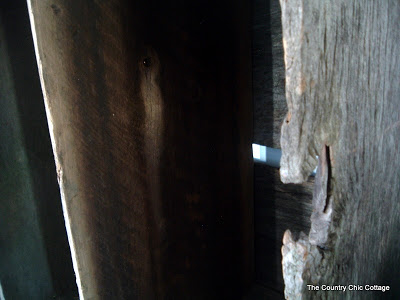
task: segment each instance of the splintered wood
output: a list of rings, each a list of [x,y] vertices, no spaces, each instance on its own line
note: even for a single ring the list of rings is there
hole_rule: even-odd
[[[307,284],[318,284],[320,277],[317,268],[322,260],[322,256],[316,246],[310,244],[306,235],[301,231],[299,239],[295,242],[289,229],[284,234],[283,240],[282,253],[282,263],[283,273],[285,277],[285,297],[288,299],[301,299],[303,291]]]

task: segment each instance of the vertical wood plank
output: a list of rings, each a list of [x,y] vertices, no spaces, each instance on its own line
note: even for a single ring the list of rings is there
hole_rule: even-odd
[[[282,274],[281,259],[281,242],[284,232],[288,228],[297,233],[301,231],[308,232],[310,225],[312,190],[314,178],[310,177],[307,182],[300,185],[286,185],[282,184],[278,170],[262,164],[255,164],[255,195],[255,270],[256,281],[269,288],[279,292],[283,295],[284,286]],[[280,139],[282,123],[287,112],[287,107],[285,95],[285,70],[282,37],[281,8],[278,0],[252,0],[253,10],[253,27],[252,34],[253,46],[252,50],[253,58],[254,141],[256,143],[276,148],[281,148]]]
[[[31,0],[30,5],[32,26],[36,42],[38,61],[67,223],[81,297],[87,299],[196,299],[239,298],[251,272],[251,252],[247,251],[253,242],[246,232],[251,226],[252,183],[251,138],[251,115],[250,86],[248,78],[240,72],[251,65],[239,40],[248,40],[241,26],[247,26],[246,15],[238,29],[234,26],[237,6],[229,2],[195,1],[188,3],[177,1],[85,1],[77,2]]]
[[[328,165],[329,171],[327,188],[326,207],[332,205],[333,211],[330,221],[328,244],[322,249],[315,248],[323,257],[321,263],[309,267],[316,272],[305,272],[304,285],[310,282],[310,276],[317,280],[314,284],[339,285],[357,284],[362,285],[379,285],[390,286],[390,291],[385,293],[373,291],[350,292],[309,291],[302,285],[303,298],[320,298],[341,299],[345,297],[356,299],[396,298],[400,295],[398,265],[400,261],[398,229],[400,225],[399,191],[400,163],[398,141],[400,137],[400,85],[400,34],[398,28],[400,17],[400,5],[398,1],[373,2],[369,1],[309,1],[305,2],[291,1],[281,1],[286,70],[286,93],[289,111],[282,129],[283,164],[281,170],[281,178],[286,182],[301,182],[311,170],[315,155],[320,154],[326,145],[329,152]],[[315,198],[318,194],[318,186],[313,194]]]

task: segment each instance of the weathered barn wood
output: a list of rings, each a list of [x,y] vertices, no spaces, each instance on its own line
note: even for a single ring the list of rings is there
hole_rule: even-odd
[[[300,297],[307,299],[397,299],[400,294],[400,272],[398,266],[400,262],[400,237],[398,233],[400,226],[400,157],[399,153],[400,125],[400,35],[399,27],[400,5],[398,1],[303,1],[281,0],[286,72],[286,94],[289,111],[282,128],[282,158],[281,177],[284,182],[303,182],[313,167],[316,157],[326,147],[329,152],[325,207],[332,205],[333,210],[330,222],[328,239],[324,248],[310,247],[308,251],[317,251],[322,254],[322,259],[297,271],[304,281],[300,287]],[[320,285],[362,285],[381,285],[390,286],[390,290],[385,292],[377,291],[309,291],[305,285],[310,283]],[[286,296],[293,295],[296,282],[286,276]],[[285,234],[284,255],[293,255],[290,236]],[[292,266],[306,259],[307,255],[295,258]]]
[[[284,232],[288,228],[297,233],[301,231],[307,232],[310,228],[311,203],[314,178],[310,177],[306,183],[296,185],[292,184],[288,185],[282,184],[278,170],[271,167],[255,163],[254,171],[255,223],[255,279],[257,283],[281,293],[283,298],[284,287],[281,264],[281,243]],[[282,37],[281,10],[279,0],[253,0],[253,7],[253,84],[254,118],[254,143],[276,148],[280,148],[281,126],[287,112],[287,107],[285,95],[285,70]],[[272,299],[272,295],[267,294],[264,299]],[[260,287],[259,291],[267,290]]]
[[[240,299],[244,287],[252,280],[252,188],[250,47],[248,30],[249,10],[245,3],[204,1],[48,1],[30,0],[29,5],[41,79],[69,237],[81,298],[87,299]]]

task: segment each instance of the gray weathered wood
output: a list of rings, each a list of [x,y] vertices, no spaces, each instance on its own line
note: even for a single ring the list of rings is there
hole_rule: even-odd
[[[398,233],[400,226],[400,157],[399,153],[400,125],[400,35],[399,27],[400,15],[400,3],[396,1],[303,1],[281,0],[286,69],[286,94],[289,110],[282,132],[283,163],[280,176],[284,182],[302,182],[313,167],[316,156],[326,144],[330,151],[330,175],[327,194],[333,210],[326,250],[319,250],[324,254],[321,263],[313,267],[320,278],[317,284],[336,285],[340,284],[379,285],[390,285],[390,292],[335,292],[303,290],[303,298],[360,299],[397,298],[400,293],[400,272],[398,266],[400,262],[400,237]],[[310,278],[304,273],[305,282]]]

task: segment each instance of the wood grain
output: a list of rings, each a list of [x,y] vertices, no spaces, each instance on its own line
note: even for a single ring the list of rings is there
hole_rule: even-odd
[[[304,298],[360,299],[399,298],[399,269],[394,267],[400,263],[398,230],[400,225],[399,185],[400,171],[399,141],[400,135],[400,85],[400,33],[397,29],[400,18],[400,5],[398,1],[373,2],[369,1],[281,1],[286,63],[286,88],[289,108],[288,121],[284,123],[282,132],[284,169],[280,176],[286,181],[301,181],[310,169],[310,161],[324,144],[330,146],[332,172],[330,193],[333,204],[333,221],[330,228],[329,251],[324,251],[324,260],[318,268],[321,276],[319,284],[378,284],[391,286],[390,292],[333,293],[324,291],[316,292],[305,291]]]
[[[251,108],[249,39],[247,33],[248,9],[232,2],[192,1],[104,1],[43,1],[31,0],[30,5],[40,71],[65,212],[69,219],[70,238],[81,297],[87,299],[237,299],[251,277],[252,213],[252,200]],[[234,16],[238,16],[243,14],[237,26]]]
[[[281,250],[283,234],[289,227],[296,236],[302,231],[308,233],[310,226],[310,219],[312,208],[311,204],[314,178],[310,177],[307,182],[300,184],[282,184],[278,170],[261,164],[255,164],[254,168],[255,226],[255,281],[270,289],[277,291],[283,299],[284,286],[282,274],[281,259]],[[287,107],[285,95],[285,69],[282,39],[281,8],[278,0],[254,0],[253,5],[253,38],[253,88],[254,110],[254,143],[265,145],[276,148],[281,148],[280,141],[282,123],[287,113]],[[271,296],[265,295],[266,299]]]

